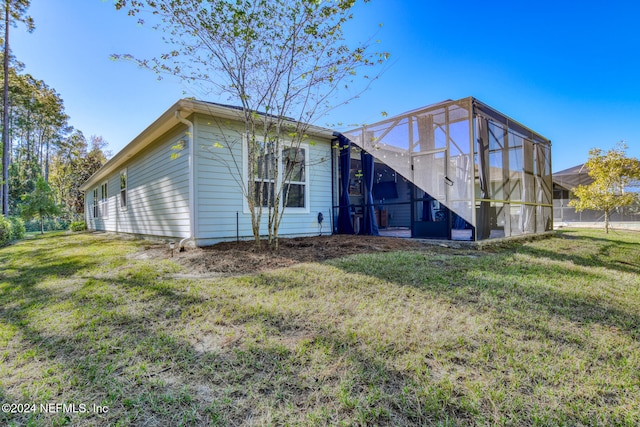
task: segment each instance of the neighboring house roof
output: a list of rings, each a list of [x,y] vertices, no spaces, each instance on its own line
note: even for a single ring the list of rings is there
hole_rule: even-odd
[[[589,185],[594,181],[588,174],[588,170],[584,163],[558,172],[553,172],[553,183],[567,190],[572,190],[580,185]]]
[[[183,117],[187,117],[193,113],[197,113],[226,119],[242,121],[243,111],[240,107],[188,99],[181,99],[174,104],[150,125],[91,176],[80,188],[81,191],[86,191],[97,184],[119,168],[132,157],[150,145],[166,132],[181,123],[177,116],[178,113],[184,113]],[[333,139],[333,132],[326,128],[310,125],[307,131],[309,135]],[[289,123],[295,121],[288,118]],[[265,116],[262,112],[258,114]]]

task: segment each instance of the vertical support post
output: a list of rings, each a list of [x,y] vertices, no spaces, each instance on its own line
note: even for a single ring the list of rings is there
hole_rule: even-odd
[[[449,177],[450,171],[450,130],[449,107],[453,104],[447,104],[444,109],[445,117],[445,157],[444,173],[445,175],[444,179],[446,180],[445,185],[445,205],[447,208],[447,214],[446,218],[447,224],[447,235],[448,241],[452,239],[452,212],[450,200],[451,200],[451,186],[447,183],[451,181]],[[456,183],[452,184],[456,186]]]
[[[469,196],[471,205],[472,225],[473,229],[472,234],[472,241],[477,241],[476,230],[477,220],[475,194],[475,175],[474,171],[476,170],[475,159],[475,148],[476,128],[475,107],[473,98],[469,98],[468,113],[469,111],[469,127],[470,161],[471,163],[470,170],[472,174],[470,180]]]
[[[504,230],[505,237],[511,236],[511,192],[511,186],[510,179],[511,175],[510,168],[510,146],[509,129],[508,125],[504,128],[503,139],[503,154],[502,158],[503,196],[504,201],[506,201],[503,206],[503,214],[505,219]],[[507,124],[510,122],[507,119]]]

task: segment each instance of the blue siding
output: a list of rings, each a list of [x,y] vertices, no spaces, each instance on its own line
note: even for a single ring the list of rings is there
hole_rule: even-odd
[[[240,180],[243,175],[242,128],[238,125],[232,125],[228,122],[219,123],[213,119],[205,117],[197,117],[195,121],[196,149],[196,200],[198,245],[236,239],[236,229],[238,228],[240,238],[253,238],[249,211],[247,212]],[[327,221],[323,224],[323,234],[331,233],[329,222],[332,203],[331,144],[329,139],[315,139],[308,145],[309,153],[309,164],[306,169],[309,176],[309,209],[305,212],[285,212],[279,231],[279,236],[317,235],[319,231],[317,220],[318,212],[322,212]],[[260,233],[267,234],[267,214],[265,210]]]
[[[182,238],[189,237],[189,227],[188,156],[185,154],[172,160],[173,147],[182,139],[187,140],[185,127],[173,131],[159,139],[146,149],[134,156],[115,172],[108,177],[108,215],[93,219],[93,188],[88,191],[86,197],[86,212],[87,224],[90,229],[154,236],[161,236]],[[127,168],[127,207],[123,210],[120,205],[120,172]]]

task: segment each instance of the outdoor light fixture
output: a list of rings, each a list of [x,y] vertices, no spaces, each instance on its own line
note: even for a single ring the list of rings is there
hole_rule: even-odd
[[[169,245],[169,247],[171,251],[171,255],[172,257],[174,256],[175,242],[170,242]]]

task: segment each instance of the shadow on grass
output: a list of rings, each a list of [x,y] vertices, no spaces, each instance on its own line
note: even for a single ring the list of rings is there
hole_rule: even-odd
[[[628,273],[640,274],[640,251],[637,243],[626,240],[609,238],[596,237],[582,234],[574,235],[577,232],[567,231],[559,232],[560,239],[568,239],[573,241],[584,242],[586,246],[590,243],[597,243],[597,251],[589,254],[568,254],[532,246],[521,246],[517,248],[518,252],[525,253],[558,261],[570,261],[577,265],[589,267],[602,267],[610,270]]]
[[[47,277],[70,277],[82,271],[87,271],[101,263],[100,254],[91,255],[84,253],[88,242],[75,240],[72,236],[46,236],[35,242],[22,242],[4,250],[0,250],[0,280],[9,283],[8,291],[16,286],[27,287],[35,285]],[[105,241],[101,243],[101,249],[107,249],[118,243]]]
[[[386,367],[382,357],[378,360],[362,351],[356,337],[295,320],[266,307],[249,308],[239,300],[225,303],[226,307],[237,315],[230,319],[237,327],[246,328],[260,323],[268,328],[273,339],[249,337],[233,346],[216,350],[200,351],[168,327],[167,323],[180,322],[188,308],[196,304],[206,304],[206,300],[171,291],[163,285],[121,280],[111,286],[132,293],[122,301],[85,297],[63,296],[40,292],[27,299],[21,309],[2,314],[2,320],[18,327],[22,339],[34,353],[34,362],[49,378],[36,385],[37,395],[27,395],[31,401],[97,404],[111,408],[107,414],[0,414],[0,422],[36,425],[63,424],[81,425],[144,424],[154,419],[158,425],[236,425],[255,422],[277,423],[293,416],[294,422],[305,424],[332,424],[341,419],[352,425],[410,425],[466,419],[471,408],[463,405],[449,392],[441,393],[436,385],[427,391],[415,385],[408,376]],[[85,320],[63,335],[32,327],[27,311],[33,304],[71,302]],[[151,290],[153,302],[137,313],[127,313],[123,308],[142,291]],[[289,336],[292,329],[298,327],[313,330],[312,334],[293,344],[283,345],[279,339]],[[4,402],[24,402],[25,396],[0,390]],[[320,364],[311,370],[308,365],[316,363],[316,353],[324,354]],[[166,306],[177,306],[168,316]]]
[[[469,305],[481,311],[489,307],[501,311],[511,311],[527,313],[522,319],[524,329],[535,326],[526,323],[527,319],[538,316],[558,316],[579,324],[598,323],[606,327],[619,328],[635,339],[640,339],[640,316],[637,312],[623,308],[604,296],[588,292],[586,288],[565,286],[572,283],[593,282],[602,285],[615,282],[617,273],[640,274],[640,266],[636,266],[634,261],[638,256],[637,244],[626,241],[614,241],[586,236],[585,241],[598,241],[595,253],[576,253],[566,254],[538,245],[519,245],[500,250],[493,254],[462,258],[437,256],[432,259],[427,255],[416,253],[368,255],[335,260],[328,263],[347,272],[372,276],[402,286],[412,286],[428,292],[437,297],[444,297],[457,304]],[[528,263],[514,259],[514,253],[552,261],[551,263]],[[570,271],[561,264],[567,262],[580,266],[594,268],[594,271]],[[616,255],[611,256],[612,251],[617,252],[627,251],[623,259],[615,259]]]
[[[243,299],[224,293],[218,297],[224,301],[190,295],[180,284],[165,282],[161,268],[156,273],[138,270],[146,263],[138,263],[108,278],[90,273],[100,257],[64,257],[43,246],[23,249],[19,256],[30,256],[33,263],[13,263],[11,272],[1,279],[8,284],[3,290],[3,305],[15,298],[15,290],[22,290],[19,304],[0,312],[0,320],[18,331],[7,364],[30,368],[29,384],[16,385],[16,376],[10,393],[6,388],[0,390],[3,401],[19,403],[26,399],[37,403],[58,402],[105,405],[111,409],[105,414],[0,414],[0,423],[39,425],[136,425],[148,423],[160,425],[236,425],[246,423],[280,424],[290,422],[294,424],[409,425],[469,420],[476,409],[458,398],[450,388],[442,388],[436,383],[426,389],[415,383],[411,376],[388,367],[384,358],[363,350],[362,343],[351,334],[313,323],[296,313],[287,313],[255,303],[249,307]],[[181,323],[189,322],[193,307],[200,307],[204,313],[223,307],[226,311],[225,322],[246,332],[237,343],[202,349],[182,336]],[[73,291],[59,293],[36,285],[42,277],[53,276],[63,281],[74,276],[79,282]],[[32,318],[35,309],[64,305],[66,313],[43,320],[62,323],[55,328]],[[68,252],[83,246],[82,242],[51,240]],[[194,333],[204,336],[220,334],[208,324],[195,329]],[[291,341],[292,331],[311,331]],[[262,275],[254,284],[259,287],[271,275]],[[281,279],[273,276],[275,288]]]
[[[595,229],[563,229],[555,231],[559,238],[583,240],[590,240],[596,242],[614,243],[624,245],[634,245],[628,239],[624,239],[623,236],[640,236],[640,231],[634,230],[626,230],[622,231],[618,230],[614,230],[607,234],[604,231]]]
[[[428,425],[492,424],[491,411],[488,400],[471,400],[456,386],[433,377],[417,383],[415,376],[391,368],[384,355],[371,351],[358,335],[326,325],[317,325],[302,313],[261,304],[258,299],[251,304],[236,295],[218,294],[215,299],[183,293],[185,285],[164,283],[162,274],[136,274],[135,267],[110,280],[86,274],[82,279],[100,285],[117,296],[109,299],[102,294],[62,295],[34,287],[34,279],[46,266],[24,267],[25,278],[2,278],[15,286],[35,291],[24,296],[24,305],[0,313],[0,319],[18,328],[23,339],[38,357],[41,370],[51,376],[51,382],[24,389],[29,393],[42,388],[43,394],[27,395],[31,398],[92,404],[93,400],[110,408],[107,414],[70,415],[68,420],[39,414],[31,420],[36,424],[110,425],[114,424],[201,425],[273,424]],[[640,324],[639,316],[597,301],[549,287],[533,285],[519,286],[519,276],[562,281],[562,273],[539,265],[514,265],[512,254],[504,253],[482,257],[429,258],[421,253],[369,255],[330,262],[344,272],[373,276],[399,286],[408,286],[480,311],[488,309],[527,314],[520,318],[506,313],[504,319],[520,330],[534,329],[554,340],[566,342],[566,337],[529,322],[532,317],[561,316],[580,323],[596,322],[632,333],[631,323]],[[180,325],[191,320],[191,308],[200,306],[204,313],[224,307],[229,314],[224,321],[250,332],[236,344],[201,350],[181,335]],[[68,302],[79,315],[65,335],[33,327],[27,312],[38,304],[50,304]],[[273,271],[256,277],[250,285],[270,293],[311,286],[301,280],[291,284],[291,278]],[[49,266],[63,278],[92,265],[75,260]],[[578,424],[586,420],[560,406],[549,420],[569,420],[564,424]],[[501,278],[488,279],[478,274],[494,265],[509,272]],[[3,401],[22,402],[26,395],[0,389]],[[26,424],[31,421],[26,414],[13,418],[0,414],[0,421]],[[202,336],[218,334],[209,323],[194,331]],[[524,411],[515,425],[524,425],[533,420]],[[292,342],[288,341],[295,331],[309,331]],[[536,256],[553,256],[548,254],[529,252]]]

